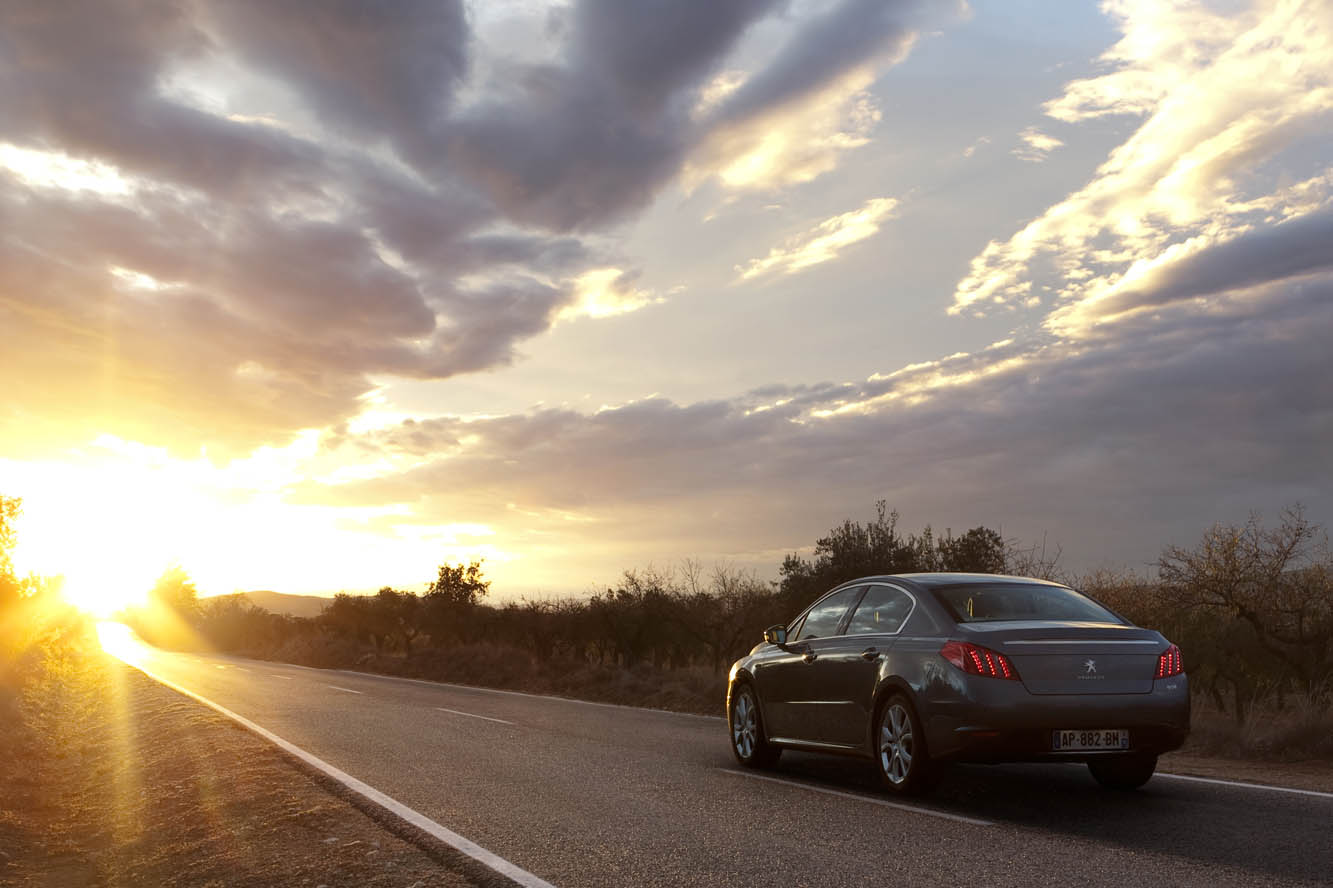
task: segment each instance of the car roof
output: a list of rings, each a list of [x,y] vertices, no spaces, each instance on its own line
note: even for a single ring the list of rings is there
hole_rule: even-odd
[[[909,573],[863,577],[842,585],[850,585],[855,583],[887,580],[904,579],[928,588],[982,584],[992,584],[998,582],[1053,586],[1062,586],[1063,584],[1035,578],[996,574],[941,572]]]

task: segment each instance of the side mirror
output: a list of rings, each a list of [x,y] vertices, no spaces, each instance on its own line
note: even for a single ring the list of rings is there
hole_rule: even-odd
[[[764,632],[764,641],[769,644],[781,646],[787,644],[787,631],[785,626],[781,625],[776,625],[768,628]]]

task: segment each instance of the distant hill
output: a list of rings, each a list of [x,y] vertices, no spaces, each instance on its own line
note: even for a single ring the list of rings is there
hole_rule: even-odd
[[[265,590],[248,591],[241,594],[254,605],[277,614],[285,614],[298,617],[317,617],[331,601],[330,597],[307,595],[288,594]]]

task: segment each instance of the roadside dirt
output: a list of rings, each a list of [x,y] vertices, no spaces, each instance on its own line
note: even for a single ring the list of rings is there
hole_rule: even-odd
[[[410,827],[390,828],[330,789],[334,784],[301,769],[277,749],[221,717],[101,653],[49,658],[40,675],[25,687],[19,708],[23,718],[0,724],[0,884],[25,888],[75,886],[393,886],[427,888],[503,884],[491,873],[423,835],[406,842]]]
[[[1316,761],[1272,763],[1200,756],[1184,752],[1174,752],[1161,757],[1159,763],[1159,772],[1271,785],[1299,789],[1333,793],[1333,763]]]

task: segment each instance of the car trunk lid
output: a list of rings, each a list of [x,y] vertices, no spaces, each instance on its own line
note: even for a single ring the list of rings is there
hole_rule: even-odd
[[[1028,692],[1039,695],[1074,694],[1141,694],[1152,692],[1158,655],[1167,647],[1166,641],[1155,631],[1120,624],[1065,621],[998,621],[985,623],[971,623],[959,627],[978,643],[1004,653],[1011,660]]]

